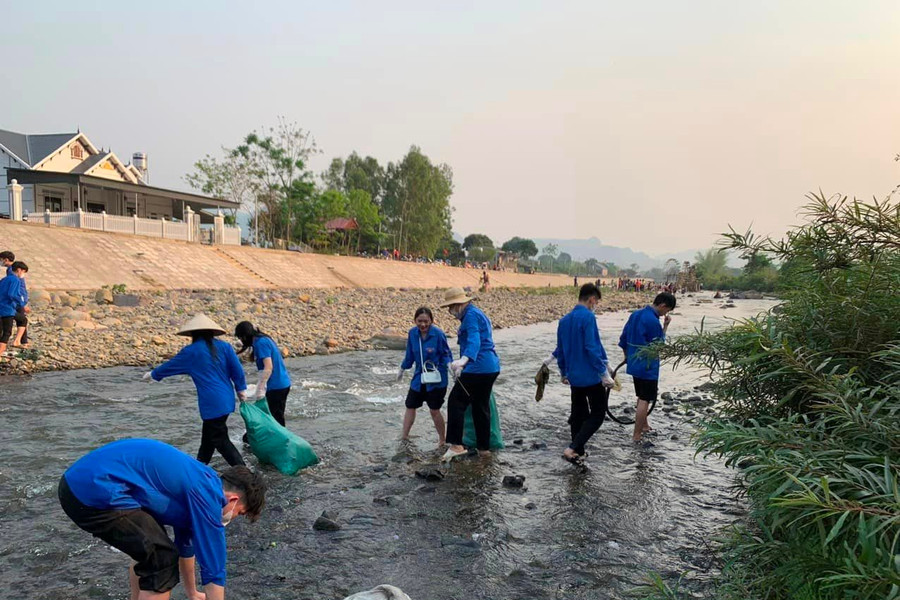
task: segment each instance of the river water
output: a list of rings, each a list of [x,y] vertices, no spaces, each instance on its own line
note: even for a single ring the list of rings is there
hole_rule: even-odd
[[[658,409],[650,418],[656,432],[649,447],[633,447],[629,428],[607,420],[588,447],[590,469],[584,474],[559,458],[568,436],[568,393],[555,372],[542,403],[534,403],[533,373],[555,344],[555,324],[548,323],[494,332],[504,370],[495,387],[507,449],[487,461],[473,458],[455,462],[442,481],[425,482],[414,473],[437,460],[436,436],[426,410],[421,410],[413,430],[412,448],[398,444],[406,385],[394,381],[400,352],[372,351],[287,360],[294,384],[287,406],[288,426],[313,444],[323,462],[293,478],[270,471],[267,510],[255,525],[239,519],[228,528],[228,596],[233,598],[276,599],[338,599],[381,583],[395,584],[416,600],[623,598],[653,570],[671,578],[689,570],[695,586],[711,575],[709,544],[719,531],[744,513],[732,492],[733,476],[718,460],[696,457],[689,443],[691,428],[685,417]],[[0,391],[0,596],[13,599],[127,598],[127,558],[69,523],[56,500],[56,482],[70,463],[97,446],[124,437],[154,437],[195,454],[201,430],[193,385],[186,377],[149,385],[139,381],[142,369],[126,368],[50,373],[4,383]],[[673,335],[694,330],[705,316],[705,328],[719,327],[772,306],[770,301],[736,301],[735,307],[723,310],[721,301],[699,304],[696,298],[681,297],[669,333]],[[616,343],[627,313],[598,314],[602,337],[613,362],[622,359]],[[702,372],[663,368],[659,390],[689,390],[702,381]],[[311,524],[326,509],[337,513],[341,531],[314,531]],[[623,376],[624,389],[610,399],[618,414],[633,403],[628,376]],[[505,489],[501,478],[513,474],[525,475],[525,489]],[[232,438],[237,445],[244,427],[239,416],[230,418]],[[213,467],[225,466],[217,454]],[[172,597],[184,597],[180,586]]]

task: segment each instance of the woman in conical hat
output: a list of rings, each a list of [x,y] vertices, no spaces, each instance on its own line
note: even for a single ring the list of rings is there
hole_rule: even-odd
[[[476,299],[460,288],[452,288],[446,291],[442,308],[448,308],[449,312],[461,322],[457,337],[460,348],[460,358],[450,363],[450,369],[456,379],[456,383],[450,392],[448,400],[448,420],[446,441],[450,446],[442,460],[447,461],[466,453],[463,443],[463,433],[466,409],[471,405],[478,452],[483,456],[490,455],[490,442],[491,420],[490,399],[493,386],[500,372],[500,362],[494,346],[491,321],[472,301]]]
[[[245,396],[246,384],[244,372],[236,353],[231,345],[215,338],[227,332],[203,313],[192,318],[179,329],[177,335],[191,337],[191,343],[183,348],[175,357],[144,375],[144,379],[159,381],[172,375],[189,375],[197,388],[199,410],[203,423],[201,440],[197,458],[202,463],[209,464],[215,450],[232,466],[245,464],[239,452],[229,439],[227,425],[228,416],[235,410],[235,390],[242,401]]]

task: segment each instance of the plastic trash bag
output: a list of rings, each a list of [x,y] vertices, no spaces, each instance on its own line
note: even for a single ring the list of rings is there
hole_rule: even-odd
[[[411,600],[409,596],[396,587],[388,585],[380,585],[371,590],[358,593],[344,599],[346,600]]]
[[[294,475],[302,469],[318,463],[318,457],[308,442],[282,426],[271,416],[266,399],[263,398],[255,402],[241,402],[240,411],[246,426],[249,444],[254,455],[263,463],[275,466],[284,475]]]
[[[490,409],[491,417],[490,440],[489,447],[492,451],[505,448],[502,438],[499,415],[493,390],[490,397]],[[465,416],[463,438],[463,445],[470,448],[476,447],[477,443],[471,405],[466,409]]]

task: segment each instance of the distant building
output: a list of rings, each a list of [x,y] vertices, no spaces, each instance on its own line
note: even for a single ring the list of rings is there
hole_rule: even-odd
[[[203,223],[212,223],[213,215],[203,211],[240,208],[236,202],[148,186],[147,156],[142,153],[134,153],[134,164],[124,162],[112,151],[99,149],[82,132],[50,134],[23,134],[0,129],[0,215],[10,215],[8,185],[15,179],[22,187],[22,207],[24,213],[65,213],[80,210],[84,212],[157,219],[183,220],[186,207],[200,215]]]

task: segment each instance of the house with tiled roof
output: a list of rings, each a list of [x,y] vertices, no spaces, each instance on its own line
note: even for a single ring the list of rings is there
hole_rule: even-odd
[[[184,219],[186,209],[201,216],[204,223],[212,223],[213,213],[221,209],[238,209],[237,203],[221,199],[149,186],[146,154],[138,153],[133,154],[134,163],[122,161],[113,151],[99,148],[82,132],[43,134],[24,134],[0,129],[0,215],[8,218],[11,214],[8,187],[14,179],[21,188],[23,214],[80,212],[179,221]]]

